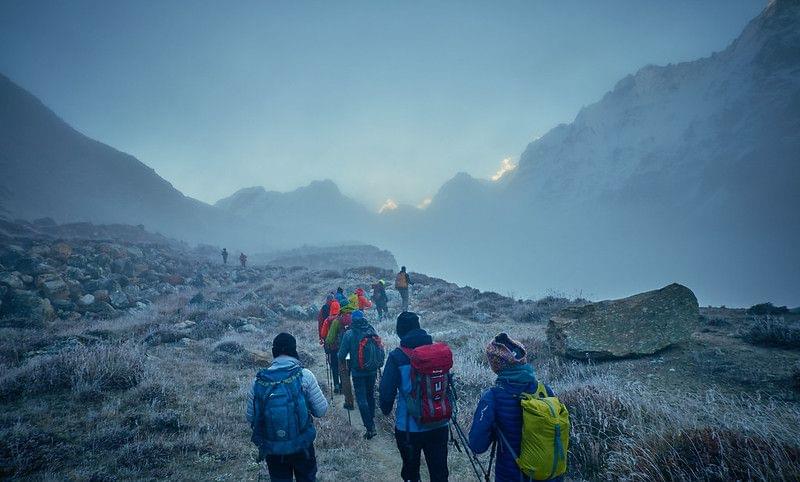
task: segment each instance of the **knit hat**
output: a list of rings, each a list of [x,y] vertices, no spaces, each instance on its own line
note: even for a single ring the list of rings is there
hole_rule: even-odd
[[[334,300],[335,297],[333,293],[329,293],[326,297],[326,301],[329,302],[333,300]]]
[[[399,337],[402,338],[409,332],[414,329],[420,329],[419,317],[416,313],[412,312],[405,311],[400,314],[397,318],[396,331]]]
[[[280,333],[274,338],[272,346],[272,352],[273,358],[283,355],[287,355],[299,359],[296,347],[296,339],[291,334],[285,333]]]
[[[364,312],[360,310],[355,310],[354,312],[353,310],[351,317],[352,321],[363,320],[364,318]]]
[[[364,292],[363,288],[358,287],[355,291],[356,294],[360,296],[363,296],[365,292]]]
[[[499,373],[509,366],[527,364],[526,350],[523,344],[510,338],[506,333],[500,333],[486,346],[486,355],[490,366],[493,372]]]

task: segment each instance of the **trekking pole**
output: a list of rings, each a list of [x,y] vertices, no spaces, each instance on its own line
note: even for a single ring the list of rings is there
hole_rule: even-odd
[[[485,477],[485,482],[490,482],[492,467],[496,455],[497,441],[498,440],[494,440],[491,447],[490,457],[487,471]]]
[[[468,440],[465,434],[455,418],[454,417],[453,422],[457,434],[465,448],[465,452],[469,459],[478,481],[484,480],[488,475],[477,455],[469,448]]]
[[[326,379],[327,377],[329,391],[331,402],[333,402],[334,398],[333,376],[332,372],[331,355],[330,353],[326,353]]]

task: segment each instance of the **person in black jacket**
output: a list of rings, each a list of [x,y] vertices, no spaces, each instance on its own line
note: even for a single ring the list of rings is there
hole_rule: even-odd
[[[449,474],[447,462],[449,422],[445,421],[433,426],[419,426],[408,411],[406,398],[411,390],[410,374],[411,370],[409,357],[400,348],[395,348],[387,358],[379,388],[379,404],[383,415],[390,415],[396,398],[397,402],[395,429],[396,442],[402,458],[401,476],[404,481],[420,481],[420,473],[421,453],[424,452],[431,482],[447,481]],[[402,312],[397,319],[396,331],[401,340],[401,346],[409,349],[432,344],[432,337],[420,327],[418,315],[412,312]]]

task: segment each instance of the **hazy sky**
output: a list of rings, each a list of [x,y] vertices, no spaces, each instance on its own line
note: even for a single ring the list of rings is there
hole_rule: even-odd
[[[376,209],[386,197],[417,205],[459,170],[488,178],[506,157],[516,159],[528,143],[557,124],[571,121],[581,106],[597,101],[617,80],[648,63],[664,64],[694,59],[724,48],[767,3],[763,0],[618,0],[494,2],[318,2],[60,1],[0,0],[0,70],[36,95],[78,130],[139,158],[188,195],[211,203],[245,186],[262,185],[270,189],[289,190],[315,179],[332,178],[346,193]]]

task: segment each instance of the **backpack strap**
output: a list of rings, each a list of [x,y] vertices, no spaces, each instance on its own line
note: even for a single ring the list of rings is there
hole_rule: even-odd
[[[547,390],[544,384],[540,380],[538,383],[537,389],[535,394],[537,398],[547,398],[548,396]]]

